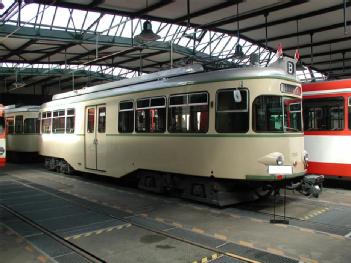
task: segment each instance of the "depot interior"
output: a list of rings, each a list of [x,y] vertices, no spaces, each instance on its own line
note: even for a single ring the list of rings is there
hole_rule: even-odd
[[[0,204],[0,258],[7,262],[279,262],[348,262],[351,255],[351,137],[351,0],[269,0],[265,1],[243,0],[139,0],[122,1],[99,0],[0,0],[0,98],[2,123],[0,141]],[[186,171],[173,176],[171,167],[165,176],[158,171],[145,169],[135,177],[121,180],[110,174],[104,175],[105,166],[131,172],[113,160],[119,156],[105,155],[112,160],[99,168],[99,154],[85,158],[85,169],[79,170],[66,160],[46,156],[37,150],[38,145],[54,140],[49,135],[72,135],[78,132],[77,125],[87,123],[86,131],[76,136],[86,142],[91,134],[109,132],[108,121],[114,119],[114,124],[123,141],[120,146],[123,161],[133,167],[140,161],[129,158],[131,151],[159,164],[149,167],[182,166],[177,148],[190,138],[198,142],[199,152],[218,150],[228,142],[204,147],[206,140],[226,139],[254,141],[248,149],[234,149],[238,159],[258,146],[265,147],[273,137],[285,138],[289,148],[301,145],[298,162],[287,163],[290,157],[273,150],[262,159],[243,158],[242,166],[266,165],[265,173],[274,181],[254,191],[259,198],[234,203],[205,198],[209,188],[227,198],[227,188],[231,187],[231,180],[212,185],[192,174],[197,163],[209,164],[223,155],[211,155],[211,160],[189,155],[189,175]],[[288,77],[277,77],[275,70],[271,75],[282,82],[278,89],[287,99],[280,100],[263,85],[258,88],[268,96],[259,100],[251,100],[252,90],[242,84],[213,92],[216,100],[210,97],[210,91],[190,91],[148,96],[134,103],[132,96],[146,89],[141,85],[176,79],[179,87],[196,83],[196,74],[222,76],[220,72],[265,72],[282,60]],[[116,117],[108,117],[110,110],[100,104],[80,109],[68,106],[76,97],[88,96],[92,100],[106,96],[111,89],[116,96],[128,86],[130,97],[116,103]],[[256,173],[245,177],[245,187],[233,187],[241,193],[262,184]],[[178,127],[177,110],[186,100],[190,118]],[[75,140],[61,137],[62,141],[50,146],[79,155],[79,150],[66,147]],[[177,183],[189,191],[182,195],[168,187],[168,179],[184,180]],[[29,154],[8,148],[12,143],[32,149]],[[155,140],[164,140],[165,155],[156,151]],[[303,170],[298,179],[290,182],[289,177],[298,166]],[[238,106],[213,106],[213,102],[219,103],[222,97],[224,103],[236,102]],[[260,115],[270,114],[270,122],[259,125]],[[156,119],[162,116],[163,121],[146,125],[145,118]],[[203,124],[212,116],[219,119],[209,127]],[[96,135],[92,140],[95,151],[102,140]],[[246,75],[241,79],[262,79],[261,75]],[[129,132],[135,134],[135,143],[127,140]],[[61,100],[73,100],[60,109]],[[191,147],[184,146],[184,156],[188,156]],[[229,112],[234,109],[240,113],[235,118]],[[215,178],[216,172],[211,171],[205,176]],[[213,107],[216,114],[207,115]],[[82,151],[90,151],[86,143]],[[134,109],[146,109],[134,113]]]

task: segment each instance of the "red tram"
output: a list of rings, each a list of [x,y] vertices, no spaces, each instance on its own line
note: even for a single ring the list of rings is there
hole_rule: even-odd
[[[344,80],[340,80],[310,83],[303,85],[303,112],[305,136],[305,148],[309,155],[309,162],[308,173],[313,174],[322,174],[330,178],[351,179],[351,78]]]

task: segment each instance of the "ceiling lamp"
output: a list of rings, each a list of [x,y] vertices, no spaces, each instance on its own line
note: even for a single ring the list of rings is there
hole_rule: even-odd
[[[5,6],[4,5],[2,2],[2,0],[0,0],[0,9],[4,9]]]
[[[135,35],[135,40],[142,43],[147,42],[155,41],[161,38],[160,37],[160,36],[156,34],[152,31],[152,25],[150,21],[145,21],[143,24],[143,28],[140,34],[136,36]]]

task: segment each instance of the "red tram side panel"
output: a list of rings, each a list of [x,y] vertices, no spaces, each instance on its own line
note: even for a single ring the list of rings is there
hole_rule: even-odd
[[[5,166],[6,162],[6,139],[5,122],[4,109],[3,105],[0,104],[0,168]]]
[[[351,179],[351,79],[345,80],[340,80],[310,83],[303,85],[303,108],[305,143],[305,148],[309,155],[309,159],[308,174],[322,174],[330,178]]]

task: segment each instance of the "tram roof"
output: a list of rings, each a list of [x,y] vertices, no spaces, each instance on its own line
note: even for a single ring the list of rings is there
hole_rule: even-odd
[[[85,101],[108,97],[154,90],[178,87],[186,85],[193,85],[203,83],[237,80],[270,78],[275,79],[281,79],[289,81],[297,82],[296,74],[287,74],[287,63],[289,61],[295,64],[295,61],[289,58],[285,58],[279,60],[268,67],[261,67],[237,68],[206,72],[203,71],[201,65],[190,66],[180,69],[176,69],[174,70],[188,71],[188,74],[183,74],[175,76],[170,73],[171,77],[166,77],[159,79],[155,78],[152,74],[157,74],[162,75],[162,72],[155,73],[144,76],[140,76],[133,79],[130,86],[125,80],[111,82],[106,84],[89,87],[85,89],[58,94],[53,97],[53,101],[43,104],[43,107]],[[127,83],[126,86],[120,84]],[[172,69],[167,71],[171,73]],[[147,80],[151,78],[151,82]]]
[[[31,105],[25,106],[16,107],[15,105],[11,105],[4,107],[4,109],[6,114],[12,113],[23,112],[38,112],[40,110],[40,106]]]

